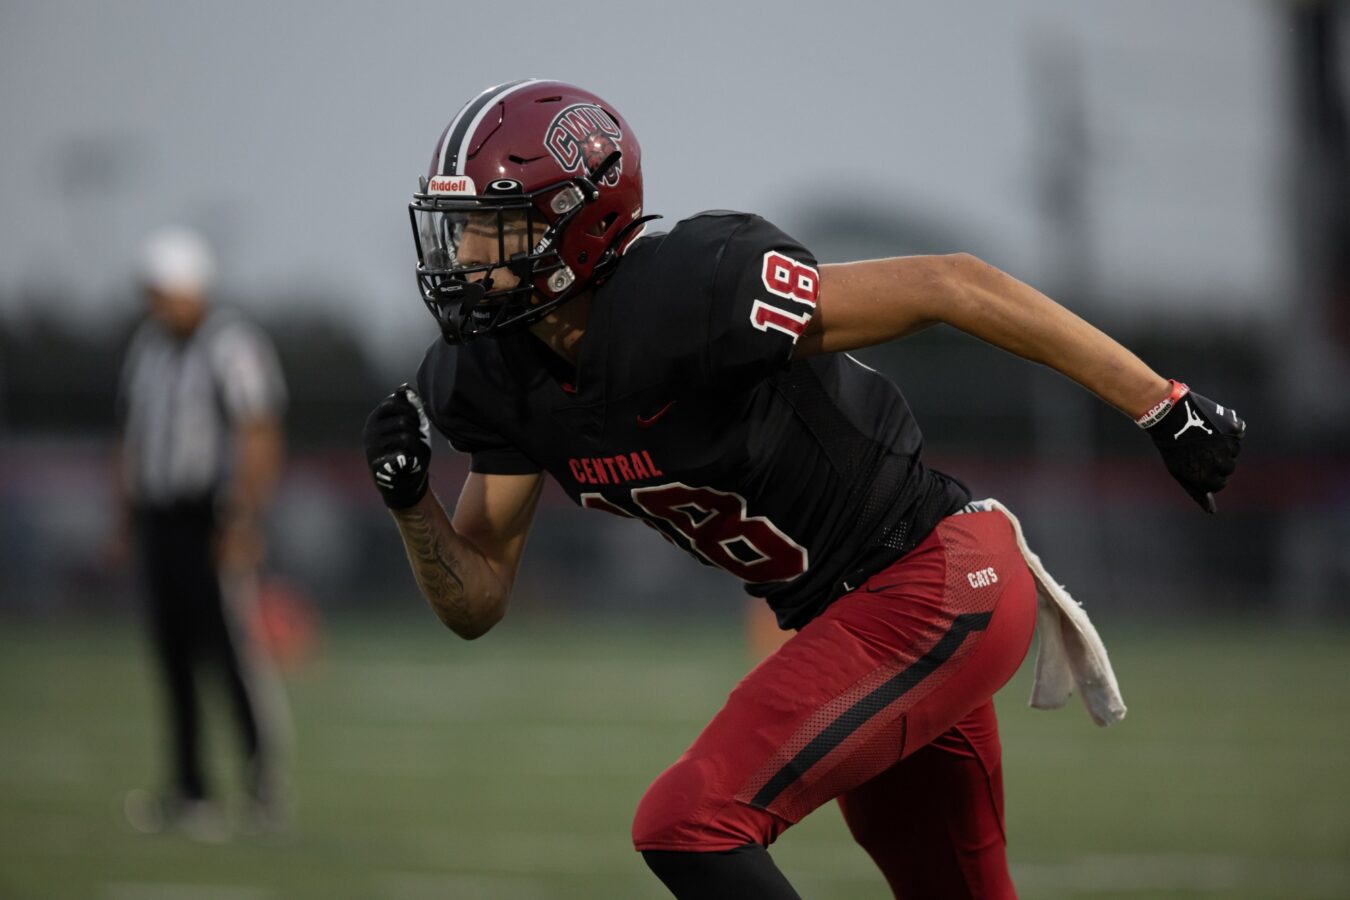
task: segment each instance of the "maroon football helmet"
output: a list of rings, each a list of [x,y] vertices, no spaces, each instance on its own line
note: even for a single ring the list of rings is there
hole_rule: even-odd
[[[526,327],[588,286],[601,282],[649,217],[642,217],[641,151],[635,136],[615,109],[591,92],[557,81],[525,80],[491,87],[460,109],[438,140],[428,172],[409,207],[418,254],[417,276],[424,300],[451,344]],[[466,229],[496,237],[496,258],[459,259]],[[504,269],[513,275],[511,287],[494,288],[493,277]],[[508,245],[525,247],[524,251],[509,252]]]

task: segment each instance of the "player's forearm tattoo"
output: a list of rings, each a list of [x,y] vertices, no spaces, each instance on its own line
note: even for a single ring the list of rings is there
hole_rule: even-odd
[[[430,600],[438,606],[445,605],[462,613],[466,585],[456,570],[457,559],[443,546],[434,523],[431,518],[419,512],[413,512],[402,517],[409,550],[417,576]]]

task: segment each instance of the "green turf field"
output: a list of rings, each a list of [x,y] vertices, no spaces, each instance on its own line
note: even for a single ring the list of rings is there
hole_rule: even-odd
[[[138,634],[128,625],[68,630],[5,621],[0,659],[0,898],[130,898],[236,900],[259,898],[493,898],[654,898],[665,896],[626,841],[631,811],[647,782],[681,751],[747,665],[735,629],[670,631],[656,626],[600,631],[509,621],[482,641],[467,644],[440,630],[429,616],[415,621],[329,624],[320,657],[286,676],[296,721],[298,814],[292,832],[279,840],[240,836],[224,846],[198,845],[180,836],[140,837],[123,826],[118,807],[125,789],[154,783],[157,740],[153,686]],[[1345,898],[1350,890],[1350,632],[1237,628],[1215,635],[1195,625],[1106,633],[1132,712],[1122,727],[1099,731],[1076,704],[1054,714],[1026,709],[1027,667],[1001,695],[1012,859],[1023,898]],[[883,898],[885,888],[832,809],[824,809],[785,836],[774,849],[777,860],[807,898]],[[231,755],[218,716],[213,727],[215,772],[232,776]]]

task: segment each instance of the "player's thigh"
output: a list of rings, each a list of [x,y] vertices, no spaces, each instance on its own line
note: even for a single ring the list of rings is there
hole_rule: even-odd
[[[639,849],[729,849],[750,842],[767,843],[814,808],[877,775],[981,705],[1015,671],[1026,650],[1034,620],[1034,590],[1005,518],[996,514],[971,514],[958,528],[940,528],[909,555],[833,605],[743,679],[689,750],[651,786],[638,810],[633,833]],[[917,708],[923,713],[916,734],[910,735],[908,717]],[[983,571],[978,587],[966,576]]]
[[[805,715],[736,796],[793,822],[831,798],[861,784],[939,736],[984,703],[1014,674],[1027,652],[1035,622],[1035,587],[1006,516],[992,512],[947,517],[911,557],[872,577],[860,590],[840,599],[817,620],[827,635],[840,628],[833,659],[852,656],[855,668],[830,684],[831,697]]]
[[[856,648],[843,625],[813,622],[763,661],[734,688],[727,701],[680,758],[655,780],[638,805],[632,836],[638,850],[728,851],[751,843],[769,844],[792,822],[737,797],[754,774],[819,710],[878,664]]]

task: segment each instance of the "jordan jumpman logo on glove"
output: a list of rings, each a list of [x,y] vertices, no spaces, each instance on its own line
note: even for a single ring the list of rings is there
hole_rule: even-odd
[[[1138,422],[1148,432],[1171,474],[1206,512],[1214,514],[1217,510],[1213,494],[1223,489],[1235,467],[1246,425],[1234,410],[1195,393],[1185,385],[1174,381],[1172,395]]]

